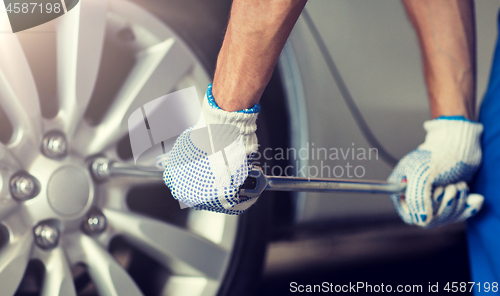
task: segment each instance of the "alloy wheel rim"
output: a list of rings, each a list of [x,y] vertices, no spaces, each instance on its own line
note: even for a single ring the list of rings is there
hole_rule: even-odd
[[[19,38],[13,34],[0,34],[0,104],[12,125],[13,131],[9,142],[0,145],[0,224],[6,234],[0,249],[0,284],[4,294],[13,294],[19,286],[29,260],[39,260],[46,267],[41,295],[75,295],[71,267],[80,264],[85,265],[99,295],[143,295],[125,268],[108,251],[110,243],[115,237],[120,237],[170,271],[162,292],[166,295],[215,295],[225,275],[236,236],[237,218],[213,213],[186,210],[186,222],[182,225],[167,223],[139,213],[128,206],[126,198],[130,191],[140,186],[153,186],[163,181],[121,177],[102,182],[94,180],[87,167],[95,156],[131,164],[133,160],[121,158],[116,146],[127,136],[127,118],[133,111],[162,94],[194,85],[200,94],[209,80],[209,76],[198,59],[173,31],[149,12],[130,2],[118,0],[86,0],[62,17],[30,30],[32,34],[48,30],[54,32],[57,45],[57,101],[59,108],[56,115],[50,118],[43,117],[36,83]],[[98,80],[104,44],[108,38],[113,38],[133,54],[135,62],[117,92],[109,108],[97,123],[89,123],[85,111],[92,98],[94,88]],[[154,153],[141,160],[145,164],[154,164]],[[26,178],[13,183],[12,178],[20,174]],[[13,197],[12,190],[21,193],[20,197]]]

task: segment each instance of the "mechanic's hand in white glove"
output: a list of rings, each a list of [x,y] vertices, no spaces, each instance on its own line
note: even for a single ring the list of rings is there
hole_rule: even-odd
[[[173,196],[184,206],[200,210],[206,210],[229,214],[240,214],[254,203],[257,198],[239,197],[239,189],[246,179],[251,168],[250,158],[257,150],[256,121],[260,106],[256,104],[253,108],[234,112],[227,112],[218,107],[213,97],[210,84],[202,105],[202,116],[196,125],[186,130],[179,136],[170,152],[157,158],[157,166],[164,168],[164,181],[170,189]]]
[[[470,180],[481,163],[481,156],[480,137],[484,127],[479,123],[470,121],[461,116],[438,117],[439,118],[425,122],[424,127],[427,132],[425,142],[416,149],[402,158],[387,180],[391,182],[407,181],[405,196],[392,195],[391,198],[401,218],[408,224],[413,224],[429,228],[462,221],[472,216],[481,208],[484,197],[477,194],[469,194],[466,182]]]

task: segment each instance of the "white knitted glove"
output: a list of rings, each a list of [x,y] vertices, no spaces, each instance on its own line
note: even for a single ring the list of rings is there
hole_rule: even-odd
[[[228,112],[219,108],[215,102],[209,85],[207,92],[202,105],[202,116],[196,125],[186,130],[179,136],[170,152],[157,158],[157,165],[164,168],[164,181],[171,191],[173,197],[181,203],[181,207],[192,207],[199,210],[206,210],[229,214],[239,214],[251,206],[258,198],[239,197],[239,189],[246,179],[251,168],[250,158],[257,150],[256,121],[260,106],[257,105],[250,109],[234,112]]]
[[[473,215],[481,208],[484,198],[477,194],[469,194],[466,182],[471,179],[481,162],[481,155],[480,138],[483,128],[481,124],[467,120],[460,116],[441,117],[424,123],[424,128],[427,132],[425,142],[415,150],[403,157],[387,180],[393,182],[407,181],[405,196],[392,195],[391,198],[399,215],[407,224],[415,224],[426,228],[430,228],[450,223],[462,221]]]

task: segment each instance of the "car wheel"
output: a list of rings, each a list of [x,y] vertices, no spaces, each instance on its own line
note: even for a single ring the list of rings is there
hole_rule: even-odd
[[[205,211],[181,210],[160,178],[120,176],[101,181],[91,174],[89,167],[96,156],[125,165],[134,165],[127,126],[128,116],[146,103],[167,93],[194,85],[201,96],[210,80],[227,17],[229,5],[226,1],[210,5],[200,1],[164,1],[84,0],[63,16],[42,25],[17,34],[0,34],[0,204],[0,285],[3,295],[222,295],[243,295],[251,292],[262,268],[271,215],[272,195],[263,196],[255,206],[240,216],[229,216]],[[262,145],[269,145],[268,131],[263,120],[259,137]],[[142,162],[151,165],[155,159],[146,157]],[[273,84],[279,84],[279,79],[274,77]]]

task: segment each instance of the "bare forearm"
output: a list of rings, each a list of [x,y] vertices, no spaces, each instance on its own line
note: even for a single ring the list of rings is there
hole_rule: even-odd
[[[418,34],[424,62],[424,69],[431,107],[431,113],[433,118],[446,115],[462,115],[472,120],[474,116],[476,77],[475,26],[473,0],[403,0],[409,16]]]
[[[213,93],[218,106],[227,111],[234,111],[249,108],[258,102],[270,78],[279,56],[290,33],[307,0],[234,0],[229,23],[223,44],[218,58],[213,87]]]

